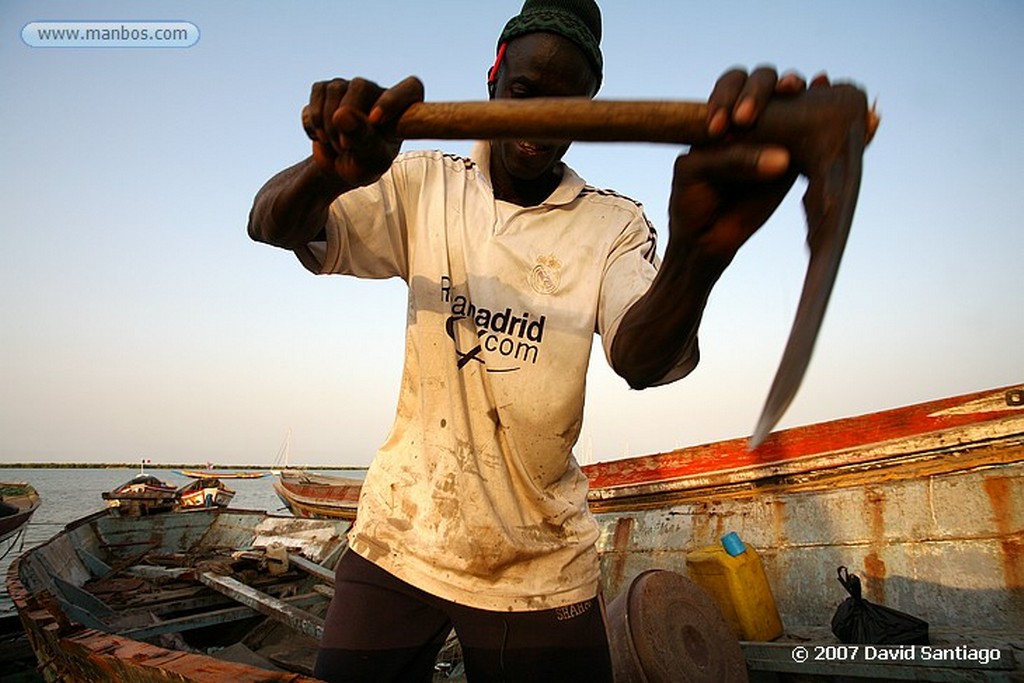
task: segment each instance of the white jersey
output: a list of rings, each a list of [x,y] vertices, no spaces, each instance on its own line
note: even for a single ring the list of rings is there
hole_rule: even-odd
[[[566,166],[561,184],[543,204],[526,208],[495,199],[489,176],[489,145],[480,143],[468,159],[433,151],[401,154],[378,183],[343,194],[331,207],[326,239],[296,251],[305,266],[318,273],[342,273],[371,278],[403,277],[409,289],[404,373],[394,427],[369,468],[349,541],[351,549],[407,582],[444,599],[487,610],[537,610],[565,606],[593,597],[598,589],[597,526],[587,508],[587,482],[571,453],[582,423],[585,382],[594,332],[601,333],[606,356],[624,312],[647,290],[656,272],[655,235],[639,204],[611,192],[593,189]],[[686,375],[696,362],[688,356],[662,382]]]

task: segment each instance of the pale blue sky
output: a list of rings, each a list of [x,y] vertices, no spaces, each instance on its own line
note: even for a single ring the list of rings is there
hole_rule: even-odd
[[[268,176],[309,153],[298,115],[314,79],[361,75],[389,84],[412,72],[424,79],[428,100],[481,99],[497,33],[520,2],[49,2],[8,0],[0,4],[0,289],[0,462],[43,461],[269,462],[291,428],[293,459],[316,464],[365,465],[390,428],[402,365],[404,283],[312,277],[287,253],[251,242],[244,232],[252,197]],[[856,81],[877,99],[884,122],[867,154],[860,203],[836,289],[807,378],[781,426],[795,426],[1024,381],[1024,229],[1024,89],[1019,76],[1024,57],[1024,4],[1015,1],[709,2],[604,1],[606,70],[602,97],[704,99],[719,72],[735,64],[769,63]],[[712,296],[702,331],[703,362],[690,378],[664,388],[633,393],[609,370],[599,349],[593,358],[581,450],[602,461],[749,434],[757,418],[790,327],[806,263],[802,212],[796,190],[765,229],[746,246]],[[187,20],[201,29],[199,44],[186,49],[44,49],[25,46],[20,30],[32,20]],[[577,144],[566,158],[585,178],[641,200],[664,240],[673,147]],[[463,152],[468,143],[443,144]]]

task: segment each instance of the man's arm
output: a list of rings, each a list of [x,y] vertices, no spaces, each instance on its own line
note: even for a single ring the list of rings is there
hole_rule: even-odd
[[[295,249],[316,240],[324,231],[330,204],[340,195],[352,187],[325,172],[310,157],[274,175],[258,192],[249,216],[248,233],[253,240],[288,249]]]
[[[314,84],[309,102],[302,110],[303,127],[312,142],[312,156],[279,173],[269,180],[257,194],[249,217],[248,232],[252,239],[288,249],[296,249],[320,236],[326,225],[330,204],[344,192],[376,181],[390,166],[401,146],[401,141],[394,133],[395,123],[411,104],[423,100],[423,85],[416,77],[409,77],[388,90],[363,79],[346,80],[338,79]]]
[[[647,293],[633,304],[623,317],[612,345],[611,359],[614,369],[635,389],[642,389],[656,384],[687,355],[694,367],[698,359],[697,333],[707,300],[713,286],[724,269],[707,262],[702,262],[692,254],[680,254],[670,238],[662,265]]]
[[[754,123],[770,97],[800,92],[806,87],[803,79],[791,73],[779,79],[774,69],[762,67],[749,74],[739,70],[729,71],[719,79],[709,101],[708,131],[722,142],[681,154],[675,165],[669,211],[669,239],[662,265],[649,290],[626,312],[616,334],[611,353],[613,367],[633,388],[642,389],[657,383],[686,356],[696,365],[698,327],[712,289],[739,249],[770,217],[791,187],[797,175],[789,169],[789,152],[781,147],[743,144],[741,131]],[[820,76],[811,87],[827,87],[828,80]]]

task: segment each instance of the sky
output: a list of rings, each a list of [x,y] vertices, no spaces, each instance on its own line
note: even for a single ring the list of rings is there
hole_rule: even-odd
[[[480,100],[500,28],[520,8],[518,0],[403,2],[71,2],[4,0],[0,16],[0,462],[162,462],[271,463],[289,432],[292,464],[366,466],[390,429],[402,370],[405,283],[309,275],[289,253],[249,241],[245,229],[252,198],[269,176],[309,154],[299,115],[314,81],[359,75],[389,85],[412,73],[424,80],[428,100]],[[1024,4],[1013,0],[707,2],[604,0],[604,98],[703,100],[727,67],[766,64],[858,83],[877,104],[883,123],[866,154],[860,199],[844,260],[807,376],[780,429],[1024,382],[1024,129],[1018,120],[1024,108]],[[579,459],[614,460],[751,434],[788,335],[807,264],[799,183],[771,220],[741,251],[713,292],[701,329],[702,363],[688,378],[665,387],[633,392],[609,368],[598,345],[592,358]],[[666,145],[576,144],[565,160],[593,185],[611,188],[643,203],[665,246],[671,163],[684,149]],[[56,21],[189,21],[200,33],[190,48],[29,47],[21,36],[28,23]],[[464,154],[470,143],[420,141],[405,148],[436,147]]]

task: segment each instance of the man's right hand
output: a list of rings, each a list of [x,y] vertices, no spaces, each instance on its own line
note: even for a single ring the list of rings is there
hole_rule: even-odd
[[[387,90],[373,82],[360,78],[348,80],[338,78],[313,84],[309,104],[302,109],[302,125],[312,142],[314,163],[325,175],[334,177],[352,188],[373,183],[387,170],[399,151],[402,141],[395,133],[397,121],[410,105],[424,100],[424,86],[418,78],[410,76]]]
[[[275,175],[258,192],[249,218],[248,231],[252,239],[288,249],[298,249],[313,241],[323,239],[330,204],[344,192],[376,181],[390,166],[400,149],[401,141],[396,134],[397,121],[410,105],[423,100],[423,85],[416,77],[409,77],[388,90],[364,79],[338,79],[314,84],[309,103],[302,110],[302,125],[312,142],[313,155]]]

